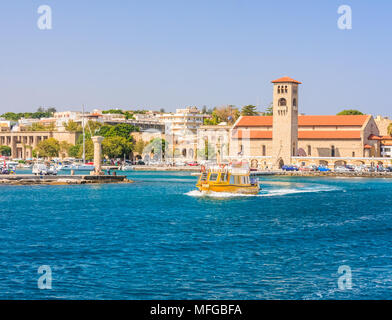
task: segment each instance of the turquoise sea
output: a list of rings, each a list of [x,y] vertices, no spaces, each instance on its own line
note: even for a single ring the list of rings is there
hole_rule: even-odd
[[[129,177],[135,180],[135,184],[90,185],[84,186],[0,186],[0,299],[392,299],[392,181],[385,179],[369,179],[268,177],[260,179],[264,190],[257,196],[234,196],[229,194],[209,197],[201,196],[195,189],[196,178],[186,173],[146,172],[130,172]],[[39,277],[38,268],[43,265],[50,266],[52,273],[52,289],[40,290],[37,285]],[[338,288],[339,266],[350,267],[352,275],[352,288]]]

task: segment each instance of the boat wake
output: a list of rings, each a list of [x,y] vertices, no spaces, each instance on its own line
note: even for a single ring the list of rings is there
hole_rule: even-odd
[[[242,194],[222,192],[211,192],[207,193],[205,192],[201,192],[197,190],[192,190],[184,194],[193,197],[200,197],[223,198],[246,197],[268,197],[283,196],[292,194],[309,193],[326,192],[337,191],[341,191],[342,189],[336,187],[326,186],[310,186],[308,187],[301,187],[285,188],[265,190],[261,190],[259,194],[254,195],[250,194]]]

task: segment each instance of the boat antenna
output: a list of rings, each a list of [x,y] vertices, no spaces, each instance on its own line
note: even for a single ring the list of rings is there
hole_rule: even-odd
[[[84,103],[82,106],[82,126],[83,142],[83,152],[82,156],[83,160],[83,164],[85,164],[85,133],[84,116]]]

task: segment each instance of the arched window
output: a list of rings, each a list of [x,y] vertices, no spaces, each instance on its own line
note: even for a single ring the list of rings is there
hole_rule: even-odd
[[[293,106],[296,107],[297,106],[297,102],[295,97],[293,100]]]
[[[287,104],[286,99],[282,98],[280,98],[278,102],[278,106],[286,106]]]
[[[293,145],[293,151],[292,156],[297,156],[296,151],[296,146],[294,142]]]
[[[262,156],[266,156],[266,147],[264,144],[262,147]]]
[[[278,86],[277,89],[278,94],[280,94],[280,90],[281,92],[280,87],[281,86]]]
[[[288,91],[288,89],[286,85],[285,87],[285,93],[289,92]]]
[[[335,157],[335,147],[333,144],[331,147],[331,157]]]
[[[309,144],[307,147],[307,155],[310,156],[311,156],[311,147]]]

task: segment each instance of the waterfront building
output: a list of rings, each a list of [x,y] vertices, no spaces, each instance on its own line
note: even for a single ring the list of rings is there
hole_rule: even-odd
[[[309,115],[298,115],[298,86],[300,82],[288,77],[284,77],[273,81],[273,116],[242,116],[236,122],[230,132],[230,154],[229,159],[246,159],[250,161],[253,167],[267,168],[279,168],[285,164],[314,164],[330,166],[349,164],[389,164],[390,160],[381,157],[388,156],[390,151],[388,144],[392,145],[392,138],[388,136],[382,136],[375,120],[371,115],[334,116],[326,115],[315,116]]]
[[[9,131],[5,132],[0,132],[0,145],[5,145],[11,147],[11,157],[16,159],[28,159],[32,158],[32,153],[33,149],[37,146],[39,142],[43,141],[49,138],[54,138],[59,141],[64,141],[71,144],[75,144],[79,135],[78,133],[69,132],[63,131]]]
[[[180,158],[181,160],[188,161],[196,160],[197,156],[197,130],[203,123],[205,118],[210,117],[207,115],[200,112],[197,107],[188,107],[184,109],[176,109],[176,113],[164,113],[158,116],[160,120],[165,126],[165,140],[169,142],[169,152],[172,158]]]
[[[217,125],[204,125],[200,126],[197,130],[197,159],[200,160],[217,159],[217,152],[220,152],[221,160],[225,159],[229,156],[230,144],[229,133],[233,125],[228,125],[225,121]]]

